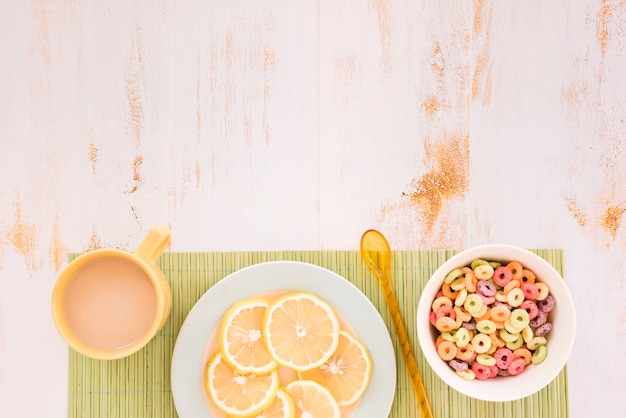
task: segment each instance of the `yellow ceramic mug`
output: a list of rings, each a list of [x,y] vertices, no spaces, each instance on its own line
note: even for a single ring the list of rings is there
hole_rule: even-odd
[[[92,358],[105,360],[121,358],[136,352],[145,346],[165,324],[170,314],[172,298],[169,284],[165,276],[155,264],[170,240],[170,228],[164,225],[158,225],[151,229],[134,253],[113,249],[101,249],[88,252],[76,258],[63,270],[56,282],[52,296],[52,308],[53,318],[58,331],[68,345],[78,352]]]

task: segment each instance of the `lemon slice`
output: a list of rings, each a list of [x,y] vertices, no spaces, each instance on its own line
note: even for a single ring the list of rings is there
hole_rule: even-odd
[[[303,292],[295,292],[281,296],[267,308],[263,326],[263,335],[267,350],[270,355],[278,364],[300,371],[306,370],[321,366],[334,353],[339,341],[339,322],[331,306],[317,296]]]
[[[253,415],[252,418],[294,418],[296,413],[296,409],[294,401],[285,388],[281,387],[277,392],[274,400],[269,407]]]
[[[270,302],[263,298],[250,298],[236,303],[227,310],[222,318],[219,333],[219,343],[223,358],[235,368],[239,373],[248,373],[265,374],[277,367],[276,362],[270,357],[265,348],[262,335],[262,326],[265,312]]]
[[[296,406],[296,418],[340,418],[341,414],[339,405],[328,390],[318,383],[307,380],[296,380],[289,383],[286,388],[293,399]]]
[[[223,360],[221,352],[217,351],[206,365],[205,370],[205,387],[210,398],[217,408],[229,415],[238,416],[249,416],[266,408],[273,402],[279,388],[279,377],[276,369],[266,375],[248,374],[241,374],[232,368],[228,363]]]
[[[344,330],[341,330],[337,349],[329,359],[319,367],[298,373],[299,379],[311,380],[315,381],[328,389],[341,407],[352,405],[360,399],[367,388],[371,378],[372,368],[372,360],[365,346],[356,337]]]

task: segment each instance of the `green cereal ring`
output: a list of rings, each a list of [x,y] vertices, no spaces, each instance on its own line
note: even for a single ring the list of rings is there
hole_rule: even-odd
[[[534,350],[538,349],[538,347],[547,345],[547,341],[545,337],[534,337],[531,341],[527,343],[527,348],[530,350]]]
[[[455,342],[458,347],[465,347],[470,341],[470,334],[469,330],[464,327],[461,327],[456,331],[455,336]]]
[[[481,264],[474,269],[474,273],[477,279],[482,280],[488,280],[492,278],[494,273],[494,269],[488,264]]]
[[[476,323],[476,329],[480,332],[484,334],[490,334],[496,331],[496,325],[493,321],[489,320],[481,320]]]
[[[508,342],[513,342],[517,340],[519,335],[520,334],[515,333],[511,333],[509,332],[504,328],[503,328],[499,330],[499,332],[500,336],[503,341]]]
[[[476,361],[481,364],[487,366],[493,366],[496,364],[496,360],[492,355],[484,353],[483,353],[476,355]]]
[[[529,325],[530,320],[529,315],[527,311],[523,309],[516,309],[511,312],[508,320],[513,327],[517,329],[522,330]]]
[[[546,358],[547,354],[547,349],[546,345],[542,345],[538,347],[537,348],[532,355],[531,360],[532,364],[540,364]]]
[[[456,374],[463,379],[467,381],[470,381],[475,379],[475,373],[469,368],[465,370],[456,370]]]
[[[506,343],[506,347],[512,351],[513,351],[523,346],[524,342],[523,337],[522,338],[521,334],[517,334],[517,338],[515,341]]]
[[[466,310],[470,313],[475,313],[479,311],[482,307],[483,306],[483,302],[479,295],[475,294],[469,294],[466,298],[463,305]]]
[[[452,342],[456,342],[455,333],[454,331],[449,331],[445,332],[442,332],[441,335],[444,340]]]
[[[472,338],[471,343],[474,349],[477,354],[486,353],[491,347],[492,342],[490,337],[488,335],[479,333]]]
[[[491,260],[488,264],[495,270],[496,269],[502,265],[500,262],[492,261]]]
[[[509,333],[514,334],[519,334],[521,333],[523,329],[518,328],[512,325],[510,321],[510,316],[509,319],[505,320],[504,323],[504,327]]]
[[[444,283],[449,284],[457,278],[462,275],[462,271],[461,268],[457,268],[448,273],[444,279]]]
[[[489,264],[488,263],[486,260],[480,259],[475,259],[469,264],[473,271],[477,266],[485,264]]]

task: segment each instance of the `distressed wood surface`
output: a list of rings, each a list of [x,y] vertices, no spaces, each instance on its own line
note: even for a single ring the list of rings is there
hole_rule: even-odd
[[[578,308],[578,337],[569,365],[571,417],[624,416],[622,359],[626,338],[626,234],[621,221],[626,210],[626,83],[626,4],[623,0],[533,1],[322,0],[303,2],[275,1],[252,2],[5,0],[0,8],[0,417],[67,416],[67,353],[50,317],[50,291],[69,254],[102,247],[134,248],[153,223],[168,223],[173,229],[171,251],[225,251],[311,249],[356,249],[363,230],[373,227],[382,230],[396,249],[459,249],[479,244],[501,242],[527,247],[556,247],[565,249],[566,277]]]

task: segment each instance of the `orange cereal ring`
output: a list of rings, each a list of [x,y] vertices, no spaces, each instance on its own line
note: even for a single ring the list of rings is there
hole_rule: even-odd
[[[478,318],[482,317],[486,315],[489,308],[486,304],[483,304],[479,310],[470,314],[473,316],[471,317]]]
[[[442,316],[436,320],[436,324],[435,327],[441,332],[449,332],[455,329],[457,329],[457,327],[455,319],[453,319],[447,316]]]
[[[455,358],[457,353],[457,349],[456,345],[452,342],[443,340],[445,341],[441,342],[437,348],[437,352],[440,358],[445,361],[449,361]]]
[[[437,347],[439,346],[441,342],[445,341],[445,340],[441,334],[439,335],[438,336],[435,341],[435,346]]]
[[[490,338],[492,341],[492,346],[495,346],[496,348],[500,348],[505,346],[506,343],[500,338],[499,333],[500,332],[494,332],[490,334],[488,334]]]
[[[463,361],[469,362],[473,361],[476,355],[475,349],[474,348],[472,344],[468,344],[463,347],[458,347],[457,349],[456,358]]]
[[[502,289],[506,296],[511,290],[515,288],[519,288],[521,285],[522,284],[518,281],[516,280],[512,280]]]
[[[434,300],[431,307],[433,312],[437,312],[442,306],[446,306],[451,307],[453,306],[452,300],[449,298],[445,296],[440,296]]]
[[[469,322],[472,318],[471,314],[463,307],[461,306],[455,306],[454,309],[457,319],[461,319],[463,323],[464,322]]]
[[[490,311],[491,319],[494,321],[498,322],[502,322],[506,321],[509,317],[510,316],[510,312],[509,308],[505,305],[499,305],[491,308]]]
[[[523,273],[523,268],[520,262],[516,261],[512,261],[506,265],[511,270],[512,276],[512,280],[518,281],[521,285],[521,281]]]
[[[505,322],[497,321],[493,320],[493,317],[492,320],[494,323],[497,330],[505,328]]]
[[[534,284],[536,280],[536,278],[535,274],[531,271],[527,269],[523,269],[522,272],[522,276],[520,281],[521,283],[525,283]]]
[[[513,351],[513,353],[514,357],[523,359],[526,365],[530,363],[532,358],[531,352],[526,348],[524,346]]]
[[[493,355],[498,348],[495,344],[492,343],[490,347],[485,353],[486,354]]]
[[[465,285],[465,287],[469,293],[470,291],[471,293],[476,292],[477,279],[473,271],[469,270],[470,271],[467,271],[464,277]]]
[[[457,290],[452,289],[450,284],[443,283],[442,288],[442,293],[443,295],[451,300],[456,300]]]
[[[483,306],[487,307],[486,312],[483,316],[479,317],[476,317],[475,320],[477,322],[484,320],[488,320],[492,319],[491,314],[491,308],[487,305],[483,305]]]

